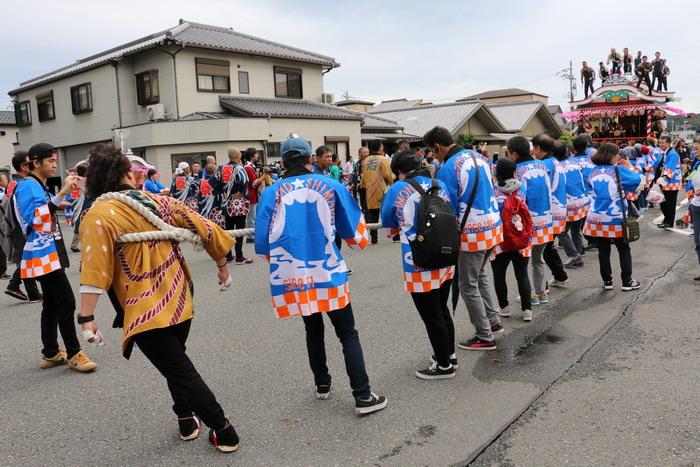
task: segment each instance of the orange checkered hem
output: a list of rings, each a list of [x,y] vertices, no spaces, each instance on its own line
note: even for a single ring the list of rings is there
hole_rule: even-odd
[[[584,206],[584,207],[578,209],[568,210],[567,213],[567,217],[566,221],[569,222],[574,222],[579,220],[586,216],[588,211],[588,206]]]
[[[503,241],[503,233],[502,226],[498,225],[496,228],[482,232],[472,233],[462,233],[461,238],[460,251],[482,251],[491,249]]]
[[[546,227],[546,228],[535,230],[533,230],[532,235],[532,246],[543,244],[550,242],[554,240],[554,227]]]
[[[416,293],[427,292],[438,289],[444,282],[453,278],[454,272],[454,266],[443,268],[412,273],[404,271],[404,279],[405,289],[409,292]]]
[[[369,243],[369,234],[363,217],[361,219],[356,229],[355,237],[351,239],[346,239],[346,243],[348,244],[351,249],[360,250],[364,250]]]
[[[299,315],[308,316],[315,313],[331,311],[341,309],[350,304],[350,294],[346,283],[341,286],[328,288],[316,288],[303,291],[293,291],[272,297],[272,303],[274,307],[278,318],[282,318]]]
[[[562,232],[565,231],[566,223],[566,216],[559,218],[554,218],[553,221],[553,225],[552,227],[554,236],[555,235],[557,235]]]
[[[394,236],[399,234],[400,233],[400,229],[398,228],[384,228],[386,234],[388,238],[394,237]]]
[[[614,225],[594,224],[587,221],[584,226],[583,233],[585,235],[596,237],[609,238],[618,238],[623,236],[622,225]]]
[[[53,234],[51,216],[48,205],[49,204],[45,204],[35,209],[34,216],[33,225],[33,229],[38,232],[45,234]]]
[[[60,261],[57,252],[52,252],[47,255],[40,258],[33,258],[21,261],[21,278],[31,278],[43,276],[57,270],[61,269]]]
[[[681,190],[682,188],[682,184],[680,183],[669,183],[666,185],[661,187],[662,192],[663,191],[674,191]]]
[[[634,201],[639,199],[639,195],[637,193],[629,192],[626,195],[627,199],[630,201]]]

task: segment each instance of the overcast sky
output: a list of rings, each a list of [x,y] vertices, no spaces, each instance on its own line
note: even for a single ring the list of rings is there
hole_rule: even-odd
[[[569,2],[549,0],[430,1],[399,0],[308,1],[250,0],[123,0],[114,2],[77,0],[41,1],[26,0],[5,9],[0,36],[2,46],[0,84],[0,109],[11,108],[7,92],[24,81],[113,47],[177,25],[180,18],[224,27],[334,57],[342,65],[325,76],[325,90],[340,100],[344,91],[352,97],[378,101],[403,97],[441,103],[493,89],[517,87],[543,94],[567,110],[568,81],[555,75],[573,62],[577,79],[582,59],[594,64],[604,60],[611,47],[629,47],[634,56],[639,49],[651,57],[659,50],[670,66],[669,89],[683,99],[674,105],[688,112],[700,112],[700,40],[698,33],[700,2],[693,0],[666,2],[642,0]],[[584,97],[579,79],[578,99]]]

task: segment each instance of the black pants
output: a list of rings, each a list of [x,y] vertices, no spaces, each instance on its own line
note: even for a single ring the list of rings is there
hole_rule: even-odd
[[[236,216],[234,217],[225,217],[225,224],[226,230],[242,229],[246,229],[246,216]],[[236,242],[234,246],[235,254],[235,260],[240,261],[244,258],[242,250],[243,244],[245,240],[244,236],[239,238],[236,238]],[[226,257],[227,261],[231,261],[234,257],[229,250]]]
[[[71,286],[63,268],[58,270],[37,278],[42,287],[43,297],[41,320],[41,336],[43,347],[42,352],[45,357],[53,357],[59,350],[57,336],[59,330],[64,342],[69,359],[81,350],[80,344],[77,337],[74,318],[76,306],[74,295]]]
[[[21,268],[18,264],[8,284],[8,290],[16,291],[21,291],[20,286],[22,282],[24,283],[27,295],[29,300],[36,300],[42,298],[42,296],[36,283],[36,280],[32,279],[21,279]]]
[[[326,363],[326,358],[323,315],[327,315],[330,320],[341,343],[345,361],[346,371],[350,381],[353,397],[358,398],[368,398],[371,392],[358,333],[355,326],[351,303],[344,308],[324,313],[315,313],[311,315],[302,317],[305,324],[307,349],[310,366],[314,376],[315,385],[330,383],[331,379]]]
[[[639,77],[636,87],[639,88],[643,80],[647,85],[650,92],[651,92],[653,86],[650,80],[649,75],[648,73],[645,73],[640,76]]]
[[[429,340],[439,366],[447,369],[450,365],[450,356],[454,353],[455,345],[455,333],[453,321],[447,304],[451,288],[452,280],[447,280],[439,288],[426,292],[418,293],[412,291],[411,296],[419,314],[425,325]]]
[[[529,297],[531,296],[531,286],[528,274],[528,268],[529,258],[521,256],[518,251],[508,251],[499,253],[491,263],[494,279],[494,284],[500,308],[505,308],[509,305],[508,298],[508,289],[507,285],[506,274],[509,264],[513,262],[514,273],[517,283],[519,294],[521,298],[521,307],[522,311],[531,309]]]
[[[7,259],[6,255],[1,247],[0,248],[0,276],[5,274],[7,270]]]
[[[543,257],[547,265],[553,274],[555,280],[560,281],[564,281],[568,279],[568,275],[565,270],[562,262],[557,250],[554,246],[554,241],[547,243],[544,249]]]
[[[678,190],[671,190],[669,191],[663,191],[664,197],[665,195],[665,200],[660,204],[660,208],[664,216],[663,223],[673,227],[675,224],[675,219],[676,205],[678,193]]]
[[[655,75],[655,79],[657,83],[657,92],[662,92],[662,86],[665,93],[667,90],[667,77],[661,74],[657,75]]]
[[[189,417],[194,413],[208,426],[216,431],[224,428],[226,421],[223,410],[185,352],[186,348],[185,344],[190,330],[191,319],[182,323],[164,328],[155,329],[134,335],[134,340],[137,346],[162,375],[166,378],[167,384],[174,402],[173,410],[178,417],[182,418]]]
[[[610,261],[611,245],[614,243],[618,251],[621,268],[621,277],[623,285],[629,284],[632,279],[632,264],[631,251],[629,245],[624,243],[623,238],[598,238],[598,253],[601,277],[604,282],[613,281],[612,270]]]
[[[367,224],[379,223],[380,209],[367,209],[366,214],[366,220]],[[378,241],[378,230],[370,230],[370,240],[372,244],[376,244]]]
[[[584,90],[585,98],[587,98],[589,94],[589,88],[591,93],[595,92],[594,91],[593,80],[584,78]]]
[[[619,74],[620,72],[620,66],[621,64],[617,62],[612,62],[612,74]]]

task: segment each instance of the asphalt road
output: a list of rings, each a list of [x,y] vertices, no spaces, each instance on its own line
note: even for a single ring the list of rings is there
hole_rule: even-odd
[[[214,263],[187,245],[184,249],[195,279],[196,314],[187,351],[241,436],[240,450],[230,456],[215,452],[204,436],[190,443],[180,442],[165,381],[136,349],[128,362],[120,354],[120,331],[109,328],[114,315],[107,300],[100,301],[96,314],[107,343],[101,348],[85,347],[87,353],[100,367],[92,374],[77,374],[64,367],[40,370],[39,306],[20,303],[4,295],[0,298],[3,320],[0,332],[0,392],[3,402],[0,465],[227,465],[447,465],[464,463],[515,465],[688,465],[699,460],[697,385],[700,326],[697,314],[697,261],[689,236],[660,230],[650,224],[653,211],[642,220],[642,239],[633,245],[635,277],[644,285],[636,292],[620,292],[619,267],[614,259],[615,291],[602,290],[595,251],[588,253],[586,267],[572,271],[568,287],[552,290],[550,304],[536,307],[532,323],[523,323],[518,312],[504,320],[506,330],[494,352],[457,351],[461,366],[454,380],[422,381],[413,376],[416,369],[426,367],[431,352],[424,327],[402,283],[399,246],[387,239],[361,253],[342,248],[353,274],[350,278],[352,302],[373,390],[390,398],[388,409],[362,418],[355,415],[339,344],[329,328],[327,351],[335,385],[330,400],[316,400],[307,359],[301,318],[276,319],[270,303],[266,261],[257,258],[253,265],[233,266],[234,288],[226,293],[217,292]],[[474,333],[462,302],[455,317],[458,339],[467,339]],[[68,274],[76,292],[78,283],[77,253]],[[244,253],[252,256],[252,245],[245,244]]]

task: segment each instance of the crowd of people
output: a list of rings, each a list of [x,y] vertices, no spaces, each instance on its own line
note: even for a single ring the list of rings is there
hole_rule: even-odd
[[[378,221],[392,240],[400,244],[404,284],[424,324],[432,352],[415,376],[427,380],[452,379],[458,368],[456,349],[487,351],[497,349],[496,335],[504,333],[504,319],[514,315],[508,292],[507,269],[512,262],[522,321],[531,322],[537,306],[554,300],[549,290],[568,285],[572,272],[587,265],[587,252],[596,247],[603,290],[615,289],[610,257],[613,244],[620,255],[620,291],[634,291],[642,285],[634,278],[628,219],[641,216],[651,199],[660,204],[664,219],[659,228],[674,227],[678,192],[685,188],[700,263],[700,136],[694,140],[691,167],[685,175],[670,137],[651,138],[623,148],[611,143],[595,144],[589,134],[577,134],[570,147],[550,134],[509,138],[502,156],[490,158],[484,149],[460,147],[447,128],[436,126],[422,137],[423,149],[402,142],[394,155],[386,155],[381,140],[372,141],[344,164],[325,145],[313,151],[306,140],[291,137],[281,145],[281,173],[257,165],[258,151],[229,149],[229,163],[217,167],[215,158],[204,165],[179,163],[170,188],[158,183],[155,168],[144,173],[133,169],[130,160],[111,143],[92,147],[87,163],[68,176],[56,196],[49,193],[45,180],[55,175],[57,155],[52,145],[41,143],[15,155],[12,162],[17,176],[2,190],[2,251],[17,268],[5,293],[20,300],[41,301],[42,369],[64,365],[83,373],[97,368],[81,348],[74,323],[76,302],[65,272],[70,263],[56,213],[70,194],[77,241],[70,249],[81,252],[79,324],[85,341],[100,345],[103,339],[93,313],[101,296],[107,294],[118,315],[114,323],[123,328],[122,353],[128,359],[135,344],[166,379],[172,396],[182,441],[198,437],[202,421],[210,428],[209,439],[221,452],[234,452],[240,443],[236,430],[184,351],[193,311],[192,279],[177,239],[144,240],[137,236],[165,224],[196,233],[215,265],[221,292],[232,286],[228,263],[251,264],[242,252],[243,239],[235,240],[223,230],[251,228],[249,236],[257,254],[269,261],[271,301],[277,318],[303,317],[308,357],[317,399],[328,399],[334,383],[326,363],[324,315],[329,319],[341,344],[356,413],[364,415],[386,408],[388,397],[376,394],[370,386],[349,293],[348,268],[341,254],[341,242],[358,251],[379,242]],[[451,294],[464,300],[475,333],[471,338],[458,342],[448,303]],[[435,254],[417,256],[429,246]],[[567,258],[561,259],[556,242],[563,248]],[[437,232],[431,222],[446,227]],[[58,331],[66,348],[59,347]]]
[[[639,50],[635,58],[625,46],[622,53],[617,52],[616,48],[612,48],[605,62],[599,61],[598,76],[602,82],[611,75],[626,75],[631,80],[637,79],[636,87],[640,89],[642,82],[646,83],[649,93],[656,87],[656,92],[668,92],[667,78],[670,74],[670,70],[665,59],[661,58],[661,52],[655,52],[655,58],[651,60]],[[584,87],[584,94],[586,99],[594,90],[594,83],[597,78],[595,69],[583,60],[580,72],[580,80]]]

